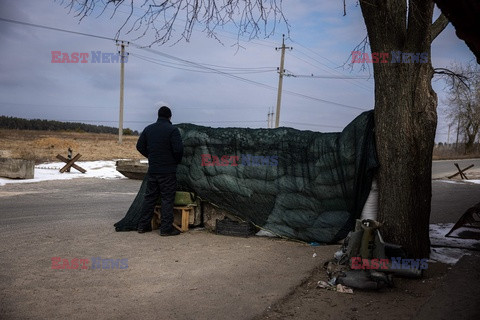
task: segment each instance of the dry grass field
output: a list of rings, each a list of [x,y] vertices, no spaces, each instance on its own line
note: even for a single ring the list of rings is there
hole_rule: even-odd
[[[80,153],[82,156],[80,161],[97,160],[130,159],[142,159],[143,157],[138,152],[135,147],[138,136],[123,136],[123,143],[118,145],[118,135],[110,134],[84,133],[71,132],[47,131],[12,130],[0,129],[0,157],[19,158],[34,160],[36,164],[59,160],[55,158],[58,153],[66,157],[68,152],[68,148],[73,149],[73,155]]]
[[[69,147],[73,149],[74,156],[77,153],[82,154],[81,160],[102,160],[125,159],[140,159],[144,158],[137,152],[135,146],[138,136],[123,136],[123,142],[120,146],[118,143],[118,135],[112,134],[83,133],[73,132],[49,131],[16,130],[0,129],[0,157],[19,158],[35,160],[36,164],[52,161],[58,161],[56,158],[57,153],[67,157],[67,151]],[[433,154],[433,160],[446,159],[479,158],[480,152],[465,155],[461,152],[455,152],[451,150],[445,150],[435,147]]]

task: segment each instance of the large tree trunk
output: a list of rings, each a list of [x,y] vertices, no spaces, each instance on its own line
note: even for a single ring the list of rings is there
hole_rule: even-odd
[[[431,86],[433,71],[430,60],[431,34],[431,24],[433,12],[433,2],[426,0],[410,1],[407,18],[406,0],[361,1],[362,12],[366,24],[372,52],[389,52],[389,63],[374,63],[376,140],[380,166],[378,174],[379,196],[379,220],[384,223],[382,233],[386,241],[402,245],[410,256],[417,258],[429,257],[430,248],[429,233],[429,221],[431,206],[431,179],[432,157],[437,120],[436,110],[437,97]],[[410,53],[428,53],[429,63],[391,63],[392,51],[398,51]]]

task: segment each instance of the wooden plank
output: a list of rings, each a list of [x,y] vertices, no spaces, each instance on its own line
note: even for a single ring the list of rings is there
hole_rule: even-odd
[[[62,160],[62,161],[67,163],[66,167],[70,161],[75,161],[82,156],[79,154],[77,154],[78,158],[75,160],[74,159],[76,158],[74,158],[70,160],[64,157],[59,154],[56,157],[57,159]],[[70,168],[70,166],[74,168],[82,173],[85,173],[86,171],[86,170],[79,166],[73,163],[69,166]],[[64,166],[63,168],[59,171],[63,173],[61,170],[65,168]]]
[[[186,209],[182,208],[182,230],[185,231],[183,232],[188,231],[189,225],[189,214],[191,210],[192,209]]]
[[[182,228],[181,228],[174,223],[172,225],[178,230],[181,232],[183,232]]]
[[[181,215],[181,219],[180,224],[182,225],[178,226],[175,222],[173,225],[178,231],[185,232],[189,230],[189,227],[190,215],[194,213],[194,207],[190,206],[177,206],[175,207],[174,208],[174,214],[175,216],[175,211],[180,211]],[[154,222],[154,218],[155,219],[157,215],[159,220],[160,220],[161,214],[161,206],[157,205],[154,210],[155,214],[152,220],[152,228],[156,223],[157,221]]]
[[[87,172],[86,171],[86,170],[79,166],[75,164],[72,164],[72,167],[83,173]],[[70,160],[60,155],[55,156],[60,160],[64,161],[64,162],[68,163],[69,160],[70,162]]]
[[[460,174],[463,179],[464,173],[465,171],[475,166],[474,165],[474,164],[471,165],[467,167],[462,170],[459,169],[461,168],[459,168],[457,163],[454,164],[456,165],[458,170],[460,171],[452,175],[447,177],[449,179],[450,179]]]
[[[466,179],[468,180],[460,168],[458,164],[459,163],[454,163],[454,164],[459,172],[462,179]]]
[[[75,157],[68,161],[66,165],[62,168],[60,169],[60,173],[63,173],[73,165],[75,161],[77,161],[81,156],[81,154],[77,154]]]

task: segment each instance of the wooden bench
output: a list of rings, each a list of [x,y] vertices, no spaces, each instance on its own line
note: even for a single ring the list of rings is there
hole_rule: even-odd
[[[174,206],[174,221],[173,226],[181,232],[185,232],[189,230],[189,224],[194,224],[194,212],[195,206]],[[160,223],[161,215],[161,211],[160,206],[155,206],[154,211],[154,215],[151,222],[152,230],[158,229]],[[179,217],[180,223],[180,227],[175,221],[175,216]]]

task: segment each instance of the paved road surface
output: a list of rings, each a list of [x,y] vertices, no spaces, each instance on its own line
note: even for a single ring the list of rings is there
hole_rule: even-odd
[[[433,161],[432,170],[432,179],[444,178],[457,172],[459,172],[454,165],[454,163],[458,163],[461,169],[467,167],[472,164],[474,164],[473,168],[468,170],[480,170],[480,159],[463,159],[461,160],[443,160]]]
[[[263,312],[265,308],[287,294],[304,279],[322,262],[330,258],[339,246],[314,247],[294,242],[253,237],[248,239],[213,235],[202,231],[195,231],[172,238],[159,237],[156,233],[140,234],[134,232],[116,233],[112,224],[121,219],[138,191],[141,181],[123,180],[78,179],[27,184],[10,184],[0,187],[0,319],[44,318],[53,319],[77,318],[122,319],[249,319]],[[468,207],[479,201],[480,185],[434,181],[432,222],[455,222]],[[52,270],[51,257],[76,258],[128,259],[128,270]]]
[[[331,257],[339,246],[315,247],[296,242],[256,237],[246,238],[220,236],[202,231],[192,231],[176,237],[161,237],[156,233],[114,232],[113,224],[124,216],[140,186],[140,181],[122,180],[78,179],[77,180],[44,182],[31,184],[12,184],[0,187],[0,319],[236,319],[250,319],[262,313],[269,305],[283,297],[310,275],[312,269]],[[71,260],[75,258],[128,259],[128,269],[53,270],[51,262],[52,256]]]

